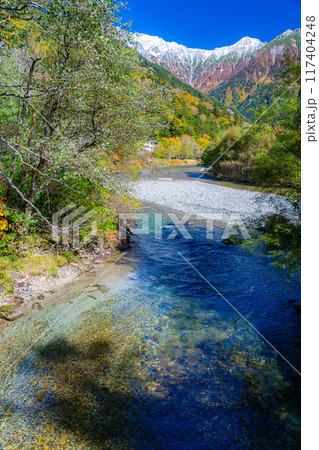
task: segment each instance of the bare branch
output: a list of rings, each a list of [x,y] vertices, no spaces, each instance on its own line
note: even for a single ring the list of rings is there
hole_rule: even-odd
[[[6,174],[1,171],[0,170],[0,175],[2,175],[13,189],[17,191],[20,196],[27,204],[33,208],[42,219],[42,221],[43,219],[52,231],[53,227],[51,223],[44,217],[36,206],[24,196],[22,192],[17,188]]]

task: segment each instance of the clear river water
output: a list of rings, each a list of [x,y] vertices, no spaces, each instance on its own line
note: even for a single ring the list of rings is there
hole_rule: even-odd
[[[0,447],[4,448],[105,449],[300,449],[300,375],[275,351],[274,346],[299,372],[300,368],[300,286],[297,278],[289,282],[280,278],[265,256],[245,253],[238,245],[228,245],[221,241],[221,230],[217,229],[215,239],[207,241],[205,228],[201,222],[191,221],[186,226],[193,239],[186,239],[177,232],[175,239],[168,239],[175,227],[167,217],[163,227],[163,239],[155,239],[154,235],[133,235],[131,247],[101,267],[97,276],[85,278],[47,299],[41,308],[27,310],[23,317],[1,329],[1,360]],[[146,205],[146,210],[155,211],[156,207]],[[209,280],[209,285],[199,274]],[[239,314],[228,303],[235,307]]]

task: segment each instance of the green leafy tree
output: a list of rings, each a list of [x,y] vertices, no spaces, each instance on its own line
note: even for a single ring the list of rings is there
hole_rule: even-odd
[[[267,152],[261,152],[255,160],[253,180],[263,187],[277,189],[282,185],[286,187],[282,193],[286,201],[286,206],[280,206],[275,214],[270,214],[253,224],[256,230],[253,240],[246,243],[246,247],[252,249],[263,248],[266,254],[273,258],[273,264],[285,275],[292,275],[299,271],[301,254],[301,230],[300,223],[301,201],[301,115],[300,92],[300,65],[287,58],[286,63],[290,69],[283,74],[284,87],[278,94],[279,99],[274,107],[269,110],[263,117],[263,121],[269,123],[275,138],[275,142]]]
[[[130,171],[130,161],[135,158],[139,142],[148,139],[160,125],[167,89],[153,82],[147,75],[147,70],[139,65],[139,57],[128,45],[128,34],[117,26],[117,13],[122,4],[114,1],[94,0],[66,1],[54,0],[37,3],[5,2],[0,5],[2,13],[1,32],[8,37],[1,49],[0,84],[1,109],[0,142],[1,161],[0,172],[2,179],[0,196],[6,199],[7,206],[26,213],[29,218],[34,213],[50,228],[50,216],[60,207],[73,201],[96,210],[103,215],[106,222],[115,217],[118,206],[128,199],[126,178]]]

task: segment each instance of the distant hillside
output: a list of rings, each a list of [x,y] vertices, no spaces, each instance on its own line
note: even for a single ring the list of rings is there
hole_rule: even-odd
[[[285,59],[290,58],[294,60],[300,59],[300,29],[293,32],[288,31],[275,39],[258,50],[251,61],[243,68],[234,72],[230,78],[222,83],[216,88],[211,90],[209,93],[221,101],[227,107],[231,108],[236,107],[242,114],[251,119],[253,117],[254,111],[264,105],[268,106],[273,102],[278,92],[282,86],[282,72],[286,69]]]
[[[196,88],[187,83],[183,81],[166,69],[160,65],[149,60],[141,56],[141,64],[145,67],[151,68],[158,76],[158,77],[166,80],[170,84],[174,87],[179,88],[187,92],[196,97],[205,101],[212,102],[220,106],[220,102],[219,102],[211,96],[202,92]]]
[[[141,65],[150,70],[148,76],[153,78],[157,83],[164,84],[171,88],[172,96],[171,109],[168,114],[167,119],[167,128],[159,132],[160,135],[167,138],[188,135],[197,138],[207,135],[212,137],[219,131],[241,121],[241,115],[230,111],[220,106],[220,102],[208,95],[201,92],[180,80],[164,68],[141,57]]]

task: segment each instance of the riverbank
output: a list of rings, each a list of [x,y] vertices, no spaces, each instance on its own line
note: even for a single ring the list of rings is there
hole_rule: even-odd
[[[132,161],[132,164],[138,165],[140,169],[145,170],[149,170],[151,171],[155,169],[159,170],[162,168],[171,168],[185,166],[193,166],[198,165],[201,161],[194,159],[177,159],[159,158],[149,155],[144,155],[141,159],[141,161],[137,162]]]
[[[99,268],[104,263],[114,255],[118,251],[108,246],[95,252],[84,252],[78,256],[68,252],[68,258],[54,251],[46,252],[34,251],[28,254],[26,258],[25,264],[21,264],[21,256],[19,261],[21,269],[14,272],[14,264],[9,272],[10,282],[7,286],[2,285],[0,295],[0,309],[1,319],[12,321],[22,317],[25,307],[31,305],[34,309],[41,308],[41,304],[47,295],[60,291],[66,286],[79,280],[86,275],[93,275]]]

